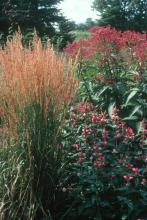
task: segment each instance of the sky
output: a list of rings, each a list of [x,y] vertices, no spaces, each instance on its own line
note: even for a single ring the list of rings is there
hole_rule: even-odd
[[[94,0],[64,0],[60,3],[59,7],[62,11],[65,16],[69,19],[75,21],[77,23],[81,23],[85,22],[87,18],[92,18],[94,21],[97,17],[96,12],[92,10],[91,6],[93,1]]]

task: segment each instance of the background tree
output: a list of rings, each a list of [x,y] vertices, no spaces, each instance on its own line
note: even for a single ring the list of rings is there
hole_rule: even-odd
[[[93,4],[93,8],[100,13],[101,18],[97,21],[100,26],[110,25],[118,29],[122,30],[126,30],[128,29],[138,31],[146,31],[147,29],[147,0],[94,0]]]
[[[83,23],[77,24],[77,30],[83,30],[84,31],[89,29],[97,24],[96,22],[91,19],[93,18],[87,18],[85,22]]]
[[[87,18],[85,22],[86,29],[88,29],[96,25],[96,23],[93,19],[92,21],[92,18]]]
[[[71,43],[73,43],[71,42],[75,40],[75,37],[72,31],[76,30],[77,26],[75,22],[74,21],[70,21],[67,19],[63,17],[58,23],[57,26],[56,30],[57,29],[55,36],[53,38],[53,42],[58,50],[61,50],[66,47],[67,44]]]
[[[1,33],[6,37],[10,31],[11,29],[11,33],[12,33],[17,30],[19,25],[22,32],[23,33],[29,33],[27,32],[31,30],[31,31],[35,28],[40,37],[44,37],[45,35],[51,38],[56,34],[56,31],[55,24],[59,22],[63,19],[63,17],[60,13],[60,11],[57,7],[58,3],[62,2],[60,1],[62,0],[0,0],[0,33]]]

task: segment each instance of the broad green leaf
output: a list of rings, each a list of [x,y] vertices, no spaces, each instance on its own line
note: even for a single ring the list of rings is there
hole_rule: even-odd
[[[130,121],[128,120],[134,121],[138,120],[138,117],[137,116],[133,116],[131,117],[127,117],[123,118],[123,121]]]
[[[104,88],[103,89],[99,91],[98,96],[98,97],[102,95],[106,90],[110,88],[109,86],[104,86]]]
[[[132,98],[136,95],[139,90],[137,88],[133,90],[132,91],[127,98],[125,105],[127,105]]]
[[[140,104],[139,106],[135,106],[135,107],[129,117],[132,118],[132,116],[134,116],[136,112],[139,112],[137,111],[141,108]]]

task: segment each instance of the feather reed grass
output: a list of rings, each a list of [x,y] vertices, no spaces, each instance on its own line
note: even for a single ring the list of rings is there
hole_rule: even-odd
[[[0,113],[4,115],[7,119],[7,123],[10,127],[14,129],[16,124],[16,111],[21,111],[25,106],[34,102],[41,104],[44,116],[47,115],[50,105],[54,105],[55,109],[55,114],[58,115],[61,110],[63,106],[66,107],[75,93],[77,87],[77,83],[75,77],[73,73],[73,67],[71,61],[67,62],[63,57],[57,57],[53,49],[49,42],[44,49],[40,40],[35,33],[35,35],[33,43],[33,47],[23,48],[22,41],[22,37],[20,33],[16,33],[15,37],[12,39],[7,41],[6,45],[4,49],[0,49],[0,57],[1,75],[0,92],[1,108]]]
[[[2,202],[0,207],[1,219],[20,219],[22,220],[59,219],[60,206],[58,206],[59,200],[59,194],[56,187],[62,183],[61,176],[63,176],[64,152],[63,144],[62,129],[64,122],[64,118],[67,108],[77,91],[77,81],[74,75],[74,68],[71,61],[68,61],[62,57],[57,56],[53,50],[49,42],[43,47],[39,38],[35,35],[32,46],[24,48],[22,44],[22,37],[20,33],[16,33],[13,39],[8,40],[4,49],[0,49],[0,116],[10,136],[15,139],[13,147],[9,146],[8,150],[3,148],[1,152],[2,158],[2,167],[1,171],[3,175],[0,178],[0,194],[2,198]]]

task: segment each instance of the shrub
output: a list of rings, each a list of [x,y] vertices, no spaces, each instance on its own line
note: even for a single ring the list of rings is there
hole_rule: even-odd
[[[62,145],[61,133],[64,122],[65,113],[67,108],[74,96],[77,88],[77,82],[73,73],[72,61],[67,62],[63,57],[57,57],[48,41],[47,47],[43,47],[39,38],[35,34],[33,45],[26,48],[22,47],[22,37],[20,33],[16,33],[13,39],[7,41],[6,46],[0,50],[1,81],[0,88],[0,99],[2,126],[6,128],[8,132],[8,136],[12,143],[5,149],[1,149],[2,161],[2,167],[1,171],[2,175],[0,179],[0,194],[2,198],[1,211],[3,219],[41,219],[45,218],[52,219],[58,219],[58,213],[60,216],[60,204],[58,196],[62,197],[62,193],[58,193],[58,186],[61,180],[63,174],[64,152]]]

